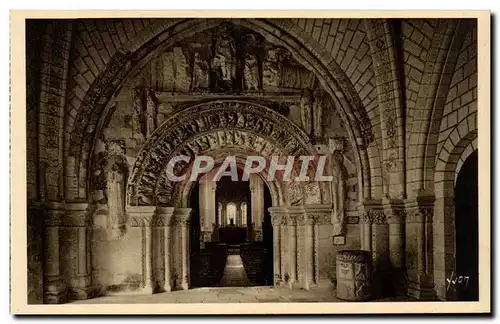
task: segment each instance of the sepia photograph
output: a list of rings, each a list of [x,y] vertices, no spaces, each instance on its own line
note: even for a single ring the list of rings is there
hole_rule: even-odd
[[[133,314],[400,313],[487,313],[491,311],[490,208],[490,11],[365,12],[244,12],[226,13],[109,11],[101,12],[11,11],[12,162],[11,259],[12,314],[91,314],[106,313]]]

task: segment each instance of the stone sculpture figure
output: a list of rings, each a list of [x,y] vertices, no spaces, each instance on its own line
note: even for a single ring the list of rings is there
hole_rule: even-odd
[[[142,125],[141,120],[142,106],[141,89],[137,88],[135,88],[132,93],[133,101],[133,107],[132,126],[133,138],[138,139],[142,139],[143,137]]]
[[[301,117],[302,125],[304,130],[308,135],[311,134],[312,128],[312,95],[311,91],[307,90],[303,94],[300,100],[300,105]]]
[[[258,63],[257,59],[255,55],[251,53],[247,53],[245,57],[244,77],[246,90],[258,90],[259,86],[259,72]]]
[[[109,213],[109,225],[111,230],[112,236],[116,238],[120,236],[122,232],[122,228],[125,214],[125,184],[126,178],[119,162],[115,160],[111,166],[107,174],[108,207]]]
[[[149,92],[147,100],[146,109],[146,137],[149,138],[156,128],[156,121],[157,115],[156,108],[156,104],[153,97],[154,96],[153,92]]]
[[[321,97],[315,99],[313,105],[313,131],[314,137],[319,138],[323,137],[322,126],[323,105],[323,101]]]
[[[279,87],[279,73],[278,75],[279,67],[279,49],[269,49],[267,52],[267,57],[263,64],[263,87]]]
[[[196,52],[194,56],[193,72],[192,89],[204,89],[208,88],[209,84],[209,70],[208,63],[201,59],[199,52]]]
[[[347,195],[347,191],[346,184],[348,176],[347,170],[343,163],[344,158],[342,152],[339,150],[331,151],[330,161],[330,167],[333,178],[330,189],[332,196],[333,209],[332,214],[332,222],[334,226],[334,235],[344,235],[345,206]]]
[[[227,85],[231,85],[232,79],[236,78],[235,77],[235,70],[236,66],[235,61],[235,57],[236,49],[234,40],[230,34],[230,31],[227,25],[222,25],[221,27],[219,36],[215,44],[215,54],[213,60],[213,66],[220,80],[224,82]]]

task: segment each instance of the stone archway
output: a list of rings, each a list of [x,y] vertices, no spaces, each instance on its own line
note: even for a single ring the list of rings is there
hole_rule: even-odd
[[[193,106],[170,118],[161,125],[144,145],[139,154],[134,166],[127,190],[128,201],[130,205],[163,205],[180,206],[182,198],[175,191],[174,184],[167,179],[166,169],[168,161],[173,157],[179,155],[184,155],[192,157],[209,153],[217,155],[217,150],[236,148],[240,151],[255,153],[269,159],[273,156],[285,157],[290,156],[316,156],[315,151],[308,136],[299,128],[277,112],[258,104],[235,100],[219,100]]]
[[[167,176],[166,169],[168,162],[171,158],[180,154],[192,157],[199,155],[208,155],[214,157],[216,164],[220,163],[224,156],[234,154],[240,165],[244,165],[245,155],[260,155],[269,160],[273,156],[284,157],[315,156],[316,152],[309,138],[303,131],[277,112],[258,104],[239,100],[217,100],[192,106],[175,115],[160,125],[140,151],[128,183],[127,191],[129,210],[139,210],[156,206],[156,213],[151,224],[165,226],[165,221],[157,222],[168,217],[176,219],[176,212],[180,213],[182,220],[170,235],[177,237],[178,243],[174,244],[172,254],[176,255],[177,266],[172,268],[177,274],[173,280],[181,283],[173,284],[183,289],[189,288],[189,270],[187,234],[189,230],[189,215],[191,211],[186,204],[193,181],[172,182]],[[323,204],[322,199],[326,194],[318,183],[312,182],[301,184],[295,182],[285,183],[278,180],[268,184],[272,198],[271,210],[274,240],[273,245],[275,284],[300,282],[302,287],[308,288],[310,283],[319,283],[319,270],[301,270],[318,267],[318,226],[330,224],[331,204]],[[294,250],[289,250],[283,242],[292,235],[297,238]],[[297,166],[292,169],[292,178],[300,168]],[[161,257],[154,262],[161,264],[166,264]],[[298,226],[306,226],[306,231],[298,231]],[[293,268],[293,275],[284,274]],[[288,217],[291,209],[293,215]],[[285,259],[284,254],[291,255]],[[163,241],[167,240],[163,233]],[[183,168],[190,168],[189,164]],[[152,255],[158,254],[152,251]]]

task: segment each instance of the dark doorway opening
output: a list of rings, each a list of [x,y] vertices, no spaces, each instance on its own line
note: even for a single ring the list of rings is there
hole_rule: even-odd
[[[217,210],[214,218],[216,235],[212,235],[211,242],[202,242],[200,218],[199,183],[194,184],[191,190],[189,201],[192,212],[190,236],[190,271],[191,287],[237,287],[273,285],[273,231],[270,214],[268,210],[272,205],[271,195],[268,187],[264,183],[264,207],[260,218],[263,224],[256,224],[252,217],[252,194],[250,190],[249,181],[232,181],[230,177],[222,177],[217,183],[217,188],[215,193]],[[253,226],[262,229],[260,239],[256,240],[253,231]],[[233,211],[227,207],[232,205]],[[233,216],[235,205],[237,210]]]
[[[478,162],[478,155],[476,149],[465,161],[457,177],[455,188],[455,219],[456,241],[456,271],[453,280],[456,280],[455,285],[457,293],[457,300],[462,301],[478,301],[479,294],[478,267]]]

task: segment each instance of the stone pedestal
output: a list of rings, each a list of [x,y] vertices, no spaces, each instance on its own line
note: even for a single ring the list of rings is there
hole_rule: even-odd
[[[60,257],[59,229],[61,225],[61,222],[65,215],[65,205],[62,203],[47,203],[44,220],[44,262],[44,303],[53,304],[63,303],[66,302],[67,296],[66,286],[61,278],[60,269]]]
[[[344,300],[353,301],[365,301],[370,300],[372,296],[371,277],[372,265],[370,252],[361,250],[343,250],[338,253],[336,259],[337,264],[336,268],[337,280],[337,297]]]

